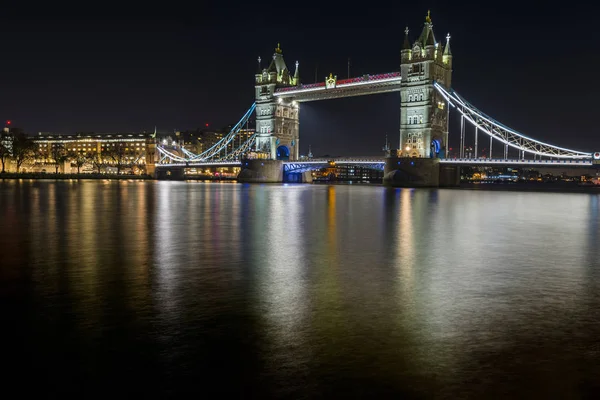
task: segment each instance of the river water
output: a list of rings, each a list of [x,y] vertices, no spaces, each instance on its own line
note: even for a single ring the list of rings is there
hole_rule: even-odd
[[[280,398],[582,398],[600,392],[600,195],[458,190],[395,189],[363,185],[252,185],[196,182],[0,180],[0,311],[3,315],[5,383],[18,385],[20,396],[41,390],[46,396],[102,397],[106,396]]]

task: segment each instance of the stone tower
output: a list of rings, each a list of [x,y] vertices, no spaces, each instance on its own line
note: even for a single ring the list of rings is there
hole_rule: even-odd
[[[448,131],[448,105],[442,96],[438,94],[433,85],[434,81],[447,88],[451,87],[452,63],[452,55],[450,49],[449,34],[444,49],[435,39],[432,22],[428,11],[422,32],[415,42],[411,44],[409,38],[409,31],[406,27],[403,48],[401,52],[401,93],[400,147],[398,152],[404,157],[437,158],[443,158],[447,155]]]
[[[274,95],[276,89],[300,85],[298,61],[295,65],[295,72],[292,76],[284,61],[282,51],[278,44],[268,68],[260,69],[261,58],[258,59],[258,69],[255,77],[256,111],[256,128],[257,134],[256,150],[264,155],[267,159],[294,160],[299,159],[299,105],[294,101],[288,100]]]

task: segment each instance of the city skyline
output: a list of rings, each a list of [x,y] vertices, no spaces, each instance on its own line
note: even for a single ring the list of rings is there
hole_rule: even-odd
[[[585,60],[593,64],[600,54],[592,25],[581,20],[582,9],[540,9],[505,2],[494,11],[436,3],[399,8],[401,13],[386,12],[395,8],[343,9],[329,12],[321,7],[314,10],[256,9],[246,6],[232,10],[211,6],[197,19],[182,11],[167,10],[160,19],[154,10],[142,10],[137,17],[123,13],[90,17],[62,14],[60,8],[45,16],[3,15],[2,45],[12,62],[4,63],[4,75],[0,80],[6,94],[0,101],[3,118],[33,134],[43,131],[69,134],[77,131],[134,132],[153,130],[156,125],[161,132],[209,127],[219,128],[237,121],[253,100],[253,76],[259,55],[266,64],[279,42],[288,65],[299,60],[301,81],[309,83],[323,80],[330,72],[346,78],[350,57],[350,76],[398,71],[405,26],[409,27],[411,40],[415,40],[422,28],[425,14],[430,9],[437,41],[443,43],[446,33],[451,33],[454,58],[453,87],[489,115],[530,136],[562,146],[583,149],[600,147],[594,131],[594,90],[576,90],[566,86],[589,77],[586,66],[574,61],[574,56],[588,51]],[[301,104],[300,120],[303,154],[310,143],[314,153],[338,155],[378,155],[387,135],[393,146],[398,137],[399,98],[397,93]],[[455,117],[450,129],[456,129]]]

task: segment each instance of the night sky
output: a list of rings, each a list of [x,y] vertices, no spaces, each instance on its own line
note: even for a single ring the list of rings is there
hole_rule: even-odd
[[[498,120],[530,136],[563,146],[589,151],[600,150],[600,138],[597,134],[599,96],[596,75],[600,61],[600,29],[594,19],[594,11],[569,1],[569,8],[546,7],[538,8],[514,1],[504,1],[493,5],[434,1],[426,2],[394,2],[387,6],[377,2],[315,3],[289,1],[276,3],[226,3],[180,8],[167,2],[152,10],[145,4],[136,9],[115,5],[102,8],[60,9],[53,4],[46,9],[5,9],[0,17],[0,41],[3,53],[0,80],[0,119],[9,120],[29,133],[120,132],[152,131],[156,125],[161,133],[203,127],[206,123],[216,128],[237,122],[253,101],[253,81],[259,55],[267,63],[279,41],[290,70],[298,59],[303,83],[315,82],[315,67],[320,81],[332,71],[341,79],[347,76],[347,59],[351,58],[351,76],[398,71],[405,26],[409,25],[411,42],[420,34],[428,8],[431,12],[436,40],[445,42],[444,36],[450,31],[454,61],[453,88],[477,107]],[[306,103],[301,106],[301,152],[306,154],[309,143],[315,155],[379,155],[387,133],[393,145],[397,145],[399,122],[399,93]]]

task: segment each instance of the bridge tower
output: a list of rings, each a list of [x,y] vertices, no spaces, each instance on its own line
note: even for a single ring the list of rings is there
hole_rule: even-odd
[[[258,59],[258,69],[255,77],[256,111],[256,128],[257,134],[256,150],[268,154],[267,158],[275,160],[297,160],[299,156],[299,104],[294,101],[275,97],[274,93],[277,88],[295,86],[300,84],[298,62],[296,62],[294,76],[290,73],[283,58],[282,50],[278,44],[268,68],[261,69],[261,58]]]
[[[445,47],[435,40],[432,22],[428,11],[421,34],[411,46],[409,38],[409,31],[407,26],[401,57],[401,109],[399,153],[403,157],[436,158],[443,158],[447,156],[449,106],[443,98],[433,87],[434,81],[450,89],[452,70],[452,55],[450,49],[450,38],[448,34]]]

